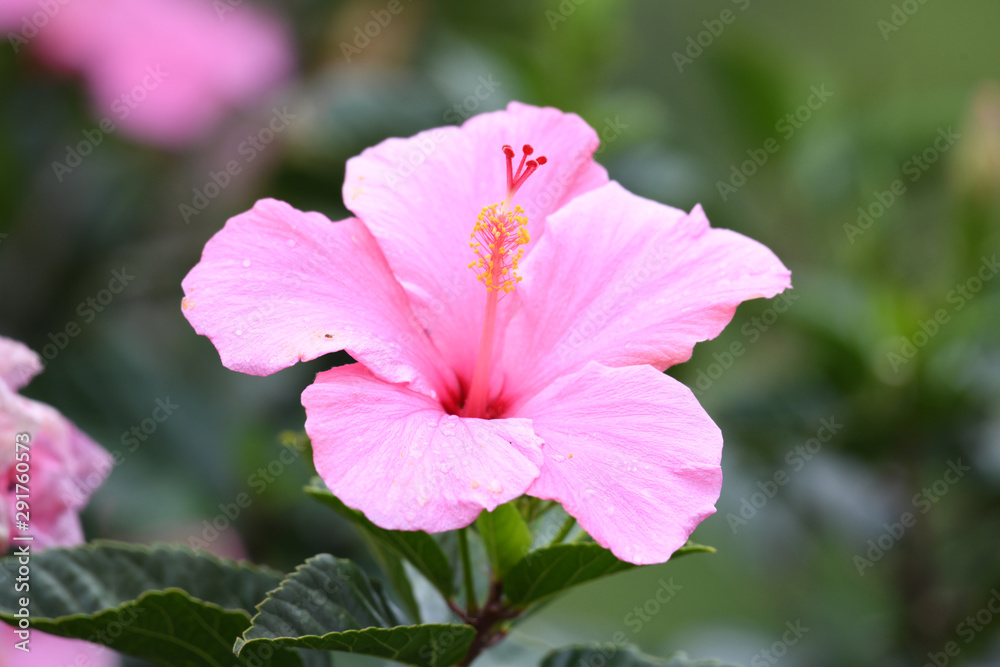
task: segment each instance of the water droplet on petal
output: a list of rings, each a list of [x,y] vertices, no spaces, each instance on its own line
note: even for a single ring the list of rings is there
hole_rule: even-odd
[[[235,331],[235,335],[238,336],[242,336],[243,332],[240,328]]]
[[[551,460],[555,462],[562,462],[566,460],[565,456],[559,454],[555,454],[550,457]]]
[[[597,492],[592,488],[589,488],[584,491],[585,495],[592,495]]]
[[[417,503],[420,508],[426,506],[429,501],[429,497],[423,494],[418,494],[417,499]]]
[[[449,473],[452,469],[452,465],[450,461],[446,460],[441,462],[439,466],[440,471],[445,474]]]
[[[251,265],[251,260],[249,259],[244,259],[242,263],[243,267],[250,267]]]
[[[491,493],[498,494],[502,492],[502,486],[498,479],[492,479],[488,485],[488,489]]]

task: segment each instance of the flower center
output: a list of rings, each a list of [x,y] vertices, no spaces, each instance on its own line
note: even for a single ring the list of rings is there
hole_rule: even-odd
[[[507,186],[506,197],[500,203],[485,206],[478,215],[469,244],[477,258],[467,266],[475,271],[478,280],[487,287],[487,300],[480,345],[472,380],[462,413],[466,417],[488,418],[489,380],[493,351],[497,304],[500,297],[511,292],[521,278],[515,274],[524,252],[524,246],[531,240],[527,228],[528,220],[520,206],[510,209],[513,197],[524,183],[547,159],[543,156],[533,159],[528,159],[534,152],[532,145],[524,144],[522,151],[522,157],[516,173],[513,168],[514,150],[508,145],[503,146],[506,162]]]

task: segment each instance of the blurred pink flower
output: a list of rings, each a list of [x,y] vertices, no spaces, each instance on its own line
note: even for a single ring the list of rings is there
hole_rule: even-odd
[[[320,213],[303,213],[282,202],[267,199],[230,221],[206,246],[201,261],[184,280],[183,310],[197,332],[209,336],[228,368],[261,376],[332,351],[346,350],[358,363],[322,372],[302,396],[317,469],[333,493],[383,528],[437,532],[467,526],[481,513],[525,494],[558,501],[596,541],[631,563],[664,562],[713,511],[721,486],[721,433],[688,389],[660,371],[688,359],[696,342],[717,336],[745,299],[773,296],[789,286],[789,272],[766,247],[731,231],[712,229],[700,206],[689,214],[633,195],[609,179],[592,157],[599,144],[595,131],[575,115],[513,103],[505,111],[480,115],[463,124],[383,142],[347,162],[344,202],[358,217],[332,223]],[[545,152],[546,161],[525,144],[517,171],[510,143],[527,140]]]
[[[97,113],[136,139],[169,147],[182,146],[206,136],[224,115],[255,102],[278,85],[293,71],[293,57],[290,37],[284,23],[248,5],[204,0],[12,0],[0,10],[0,28],[10,29],[22,40],[15,45],[36,47],[39,58],[60,69],[81,73],[86,79]]]
[[[16,495],[24,492],[15,486],[17,479],[16,440],[18,434],[27,433],[30,437],[30,456],[27,485],[30,507],[29,534],[34,537],[33,548],[76,544],[84,540],[78,514],[93,491],[99,487],[112,464],[111,456],[52,407],[19,395],[17,391],[41,370],[40,358],[20,343],[0,336],[0,486],[0,553],[10,546],[11,534],[24,532],[15,530],[16,514]]]
[[[15,644],[21,640],[10,626],[0,623],[0,667],[116,667],[121,664],[117,653],[103,646],[79,640],[70,640],[33,630],[30,636],[30,653],[15,649]]]

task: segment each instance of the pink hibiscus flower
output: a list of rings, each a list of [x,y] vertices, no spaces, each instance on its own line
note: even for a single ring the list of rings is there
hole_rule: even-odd
[[[84,541],[78,515],[91,491],[82,494],[81,488],[94,490],[112,464],[110,455],[81,432],[52,407],[20,396],[16,392],[43,369],[39,357],[20,342],[0,337],[0,482],[4,491],[0,496],[0,552],[7,550],[16,519],[16,495],[23,492],[16,489],[16,443],[18,434],[27,433],[30,437],[28,485],[30,508],[30,534],[35,538],[30,544],[33,550],[56,546],[71,546]],[[83,641],[70,640],[33,631],[30,640],[30,653],[17,649],[16,644],[22,640],[11,626],[0,623],[0,665],[7,667],[86,665],[93,667],[115,667],[121,663],[116,653],[106,648]]]
[[[19,342],[0,337],[0,486],[0,553],[8,548],[16,520],[16,496],[19,492],[15,485],[19,474],[16,443],[19,433],[30,435],[29,488],[30,502],[30,533],[34,538],[32,548],[71,545],[84,541],[78,514],[92,491],[99,487],[112,463],[111,456],[51,406],[21,396],[16,392],[41,370],[41,362],[37,355]]]
[[[687,213],[629,194],[591,158],[599,143],[596,133],[576,115],[513,103],[505,111],[476,116],[464,124],[382,142],[348,162],[343,199],[357,217],[333,223],[319,213],[303,213],[282,202],[266,200],[231,220],[206,246],[200,263],[185,277],[183,311],[198,333],[209,336],[229,369],[261,376],[329,352],[345,349],[358,363],[322,372],[302,396],[317,470],[334,494],[383,528],[437,532],[468,526],[481,513],[525,494],[558,501],[597,542],[633,564],[664,562],[713,511],[721,486],[721,433],[688,389],[660,371],[689,358],[695,343],[718,335],[744,299],[773,296],[789,286],[789,272],[767,248],[734,232],[711,229],[700,206]],[[514,170],[515,146],[525,143],[519,167]]]
[[[47,14],[36,0],[12,0],[10,6],[0,12],[0,28],[13,29],[15,36],[29,34],[23,45],[36,48],[42,60],[60,69],[82,73],[86,78],[97,113],[139,140],[169,147],[181,146],[204,137],[228,112],[255,102],[286,78],[294,66],[290,38],[284,24],[244,3],[234,6],[199,0],[51,0]]]

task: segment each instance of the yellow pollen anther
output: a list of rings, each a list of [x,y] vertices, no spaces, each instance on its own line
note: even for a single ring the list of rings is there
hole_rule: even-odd
[[[479,214],[471,236],[470,247],[478,258],[467,266],[476,271],[478,279],[486,285],[488,291],[501,291],[508,294],[521,279],[515,272],[524,253],[524,246],[531,240],[527,228],[528,220],[520,206],[515,206],[514,211],[508,211],[503,202],[484,207]]]

